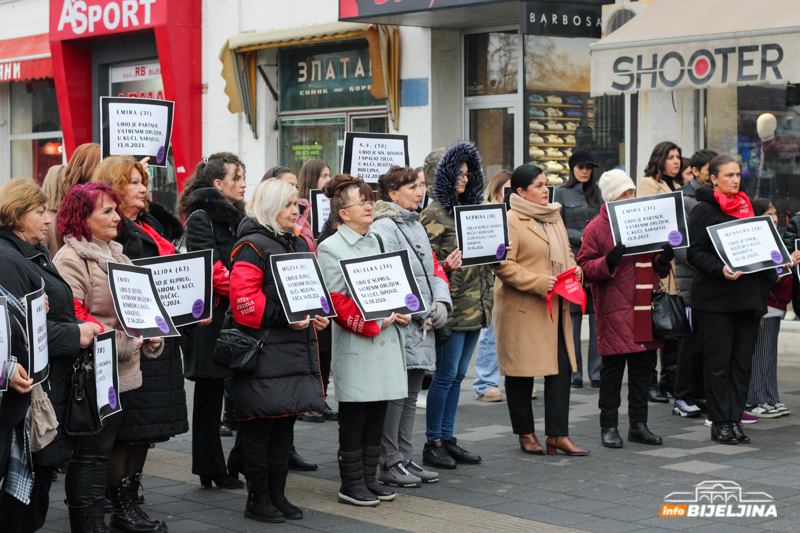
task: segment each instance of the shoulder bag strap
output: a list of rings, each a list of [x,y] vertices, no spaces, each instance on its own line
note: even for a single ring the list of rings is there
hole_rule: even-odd
[[[373,232],[378,242],[381,253],[385,253],[385,252],[384,244],[382,238],[379,233],[375,232]]]
[[[183,234],[179,243],[176,248],[178,249],[182,247],[185,241],[187,232],[188,224],[189,219],[197,213],[201,212],[205,214],[209,217],[210,225],[211,227],[212,237],[214,236],[213,227],[213,222],[208,214],[203,210],[198,209],[190,214],[186,219],[183,225],[185,230]]]

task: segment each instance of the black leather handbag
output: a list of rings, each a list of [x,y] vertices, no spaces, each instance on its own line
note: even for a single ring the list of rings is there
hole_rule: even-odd
[[[86,367],[92,360],[88,348],[81,350],[80,355],[73,365],[73,372],[71,378],[71,386],[65,413],[64,430],[67,435],[73,437],[92,436],[98,434],[103,428],[97,409],[95,384],[93,372]]]
[[[662,289],[661,291],[653,292],[651,302],[652,322],[653,336],[665,339],[678,339],[691,336],[692,330],[690,322],[687,316],[685,303],[680,294],[679,289],[677,294],[670,294]]]
[[[257,367],[258,352],[265,343],[272,330],[268,329],[259,341],[247,334],[231,327],[233,318],[229,307],[223,322],[223,328],[220,333],[212,359],[215,364],[229,369],[239,375],[246,375],[254,373]]]

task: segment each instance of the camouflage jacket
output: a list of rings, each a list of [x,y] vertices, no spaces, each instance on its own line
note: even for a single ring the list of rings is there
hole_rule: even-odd
[[[448,273],[453,310],[452,314],[448,317],[448,324],[453,331],[465,331],[476,330],[491,326],[494,291],[494,276],[489,265],[464,267]],[[419,221],[425,228],[432,248],[439,262],[443,264],[448,255],[456,249],[456,236],[454,218],[435,200],[421,213]]]

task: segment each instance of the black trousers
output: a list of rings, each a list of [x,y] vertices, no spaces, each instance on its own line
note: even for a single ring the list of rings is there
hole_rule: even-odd
[[[107,482],[108,461],[115,442],[117,431],[123,416],[119,413],[108,417],[104,421],[104,427],[97,435],[85,437],[77,437],[72,439],[72,454],[65,479],[65,489],[68,505],[72,507],[90,506],[94,503],[102,505],[105,497]]]
[[[195,382],[192,424],[192,473],[197,475],[210,476],[217,476],[226,473],[226,463],[219,433],[220,420],[222,412],[222,402],[224,386],[224,380],[220,378],[197,378]]]
[[[665,346],[660,351],[660,361],[661,365],[660,372],[660,377],[654,362],[650,375],[650,384],[659,386],[666,392],[674,394],[677,367],[680,349],[680,341],[676,339],[665,340]]]
[[[558,374],[544,377],[545,427],[545,434],[549,436],[568,436],[569,409],[572,371],[561,327],[559,327],[558,342]],[[505,376],[506,396],[513,432],[518,435],[524,435],[534,433],[534,418],[532,402],[533,377],[523,377]]]
[[[705,373],[705,390],[708,408],[708,419],[713,422],[740,421],[746,405],[752,369],[752,360],[758,335],[760,318],[751,312],[741,313],[724,313],[693,311],[694,316],[701,340]]]
[[[378,401],[374,402],[339,402],[339,449],[346,452],[361,450],[363,446],[379,446],[381,442],[384,422],[388,401]]]
[[[254,485],[258,485],[265,481],[269,474],[270,468],[282,470],[287,468],[290,449],[292,443],[293,429],[297,416],[289,416],[273,418],[258,418],[240,422],[240,428],[244,427],[241,442],[247,480]]]
[[[697,329],[696,321],[693,323],[694,332],[692,336],[680,340],[680,344],[675,379],[674,397],[692,403],[698,400],[705,399],[702,345]]]
[[[618,428],[618,410],[621,404],[621,388],[626,365],[628,369],[628,411],[630,424],[646,423],[648,415],[648,392],[650,371],[655,364],[657,357],[655,349],[648,351],[614,355],[607,355],[602,357],[601,375],[598,406],[600,410],[600,424],[602,428]]]
[[[331,369],[332,357],[332,352],[329,350],[325,351],[320,351],[319,354],[320,371],[324,387],[324,391],[327,395],[328,385],[329,387]]]

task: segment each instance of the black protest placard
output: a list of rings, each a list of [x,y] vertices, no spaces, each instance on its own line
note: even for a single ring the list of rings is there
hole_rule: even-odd
[[[47,322],[46,297],[44,283],[42,278],[42,287],[38,290],[26,295],[24,299],[26,306],[26,330],[28,338],[28,362],[27,371],[29,378],[33,380],[33,385],[39,384],[49,377],[49,352]]]
[[[114,307],[124,331],[131,337],[137,337],[142,336],[146,339],[158,337],[172,337],[180,335],[160,299],[150,268],[125,264],[108,262],[108,278]]]
[[[310,218],[314,239],[318,238],[324,226],[330,215],[330,199],[326,197],[321,189],[311,189],[309,193],[311,206],[311,213]]]
[[[342,173],[360,177],[367,183],[376,188],[379,177],[384,174],[393,166],[399,166],[403,167],[409,165],[408,143],[408,135],[355,132],[345,131],[342,169]]]
[[[366,320],[377,320],[389,317],[393,312],[406,315],[425,312],[427,308],[413,273],[409,260],[408,251],[404,250],[351,259],[343,259],[339,261],[349,292]]]
[[[717,253],[722,261],[734,272],[753,273],[774,268],[791,263],[791,256],[778,233],[771,216],[762,216],[736,220],[708,227],[707,230]]]
[[[554,199],[554,194],[555,186],[547,186],[548,192],[548,203],[553,203]],[[503,186],[503,200],[510,195],[511,187],[509,186]]]
[[[101,97],[100,102],[101,130],[101,158],[120,155],[129,155],[139,160],[145,157],[150,157],[149,166],[166,167],[173,125],[174,102],[162,100],[118,97]]]
[[[7,299],[4,297],[0,297],[0,391],[6,391],[13,371],[13,364],[11,361],[11,340],[10,317],[7,306]]]
[[[471,206],[454,206],[454,214],[457,245],[462,254],[462,266],[470,266],[502,262],[506,260],[509,241],[506,204],[486,204]]]
[[[213,250],[203,250],[188,253],[133,260],[135,265],[149,268],[152,272],[155,285],[158,291],[159,297],[176,327],[181,327],[210,318],[212,314],[213,276]]]
[[[685,248],[690,245],[684,208],[683,195],[681,191],[667,193],[606,203],[614,244],[623,243],[626,247],[624,256],[661,251],[664,245],[668,243],[674,248]]]
[[[289,323],[303,322],[307,316],[336,317],[330,294],[325,284],[315,253],[305,252],[294,253],[270,255],[270,262],[271,270],[279,295],[283,309]]]
[[[93,365],[98,413],[101,421],[109,416],[122,411],[120,400],[120,391],[117,359],[116,330],[110,330],[100,334],[94,339],[93,352]]]

